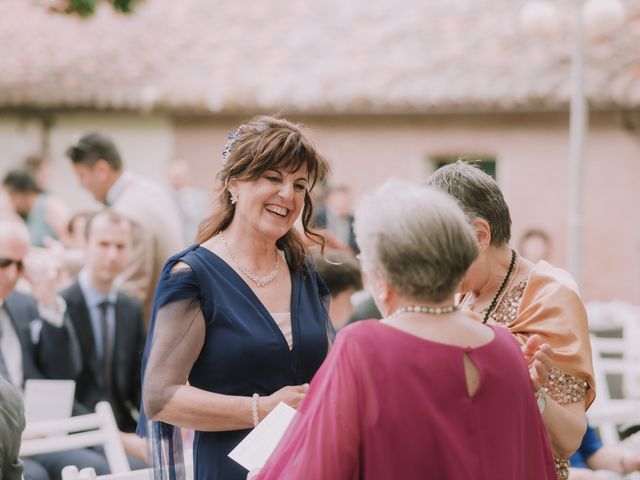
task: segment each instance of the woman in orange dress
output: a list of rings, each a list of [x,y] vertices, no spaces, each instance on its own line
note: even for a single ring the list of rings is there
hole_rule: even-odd
[[[547,382],[536,394],[551,444],[559,480],[568,479],[568,459],[578,447],[586,429],[585,411],[596,397],[586,312],[575,282],[567,272],[542,261],[533,264],[510,247],[511,221],[509,210],[498,185],[491,177],[469,163],[459,161],[440,168],[428,179],[428,185],[439,188],[455,198],[465,213],[476,235],[480,250],[479,255],[461,282],[462,306],[479,314],[483,323],[503,325],[523,344],[533,334],[539,335],[542,341],[550,345],[554,352],[552,368]]]

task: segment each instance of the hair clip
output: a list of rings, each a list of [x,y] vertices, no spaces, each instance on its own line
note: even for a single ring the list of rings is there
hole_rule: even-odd
[[[227,134],[227,141],[222,151],[223,166],[227,167],[226,166],[231,149],[233,144],[237,137],[241,133],[242,125],[237,128],[235,132],[231,132]]]

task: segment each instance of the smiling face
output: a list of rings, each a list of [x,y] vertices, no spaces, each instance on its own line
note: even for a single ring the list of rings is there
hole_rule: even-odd
[[[304,201],[308,186],[307,168],[304,164],[294,172],[275,170],[268,170],[258,179],[249,181],[231,180],[229,186],[229,192],[237,194],[238,200],[234,217],[234,221],[238,221],[254,230],[260,235],[267,239],[275,241],[283,236],[292,228],[304,205]]]

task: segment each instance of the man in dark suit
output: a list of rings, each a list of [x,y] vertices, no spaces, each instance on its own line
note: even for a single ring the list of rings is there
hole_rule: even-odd
[[[22,462],[18,457],[21,441],[21,434],[25,427],[24,410],[22,399],[18,390],[0,375],[0,479],[7,480],[22,480],[23,474],[23,466]]]
[[[140,403],[141,384],[140,373],[140,363],[146,337],[142,306],[138,300],[117,289],[114,285],[114,279],[126,268],[132,249],[132,225],[129,220],[109,210],[102,210],[89,219],[86,228],[85,266],[74,283],[60,294],[67,304],[67,310],[77,334],[82,354],[82,368],[76,379],[74,414],[81,414],[94,411],[96,403],[103,400],[110,401],[132,467],[144,467],[144,463],[136,462],[135,457],[143,462],[147,459],[145,442],[134,434],[137,423],[137,409]]]
[[[29,250],[29,233],[23,221],[12,218],[1,218],[0,223],[0,375],[20,391],[26,379],[62,379],[77,374],[80,366],[80,355],[74,330],[67,315],[64,301],[55,294],[55,275],[48,265],[32,260],[27,264],[25,259]],[[38,457],[24,459],[24,476],[26,480],[37,479],[59,478],[59,470],[48,471]],[[63,465],[74,463],[80,450],[43,455],[43,460],[56,459]],[[32,295],[16,291],[16,286],[23,276],[27,278],[31,286]],[[94,466],[90,464],[85,465],[80,461],[79,466]]]

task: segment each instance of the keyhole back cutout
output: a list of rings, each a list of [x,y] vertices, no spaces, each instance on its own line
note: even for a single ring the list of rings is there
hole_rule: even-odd
[[[464,369],[467,391],[469,397],[473,397],[476,393],[478,389],[480,382],[480,377],[479,370],[470,358],[466,351],[463,355],[463,361]]]

